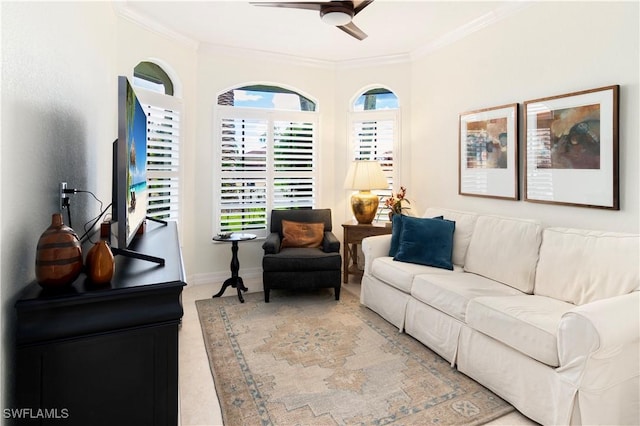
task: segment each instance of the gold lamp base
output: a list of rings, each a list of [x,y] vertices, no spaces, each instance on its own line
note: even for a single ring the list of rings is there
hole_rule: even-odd
[[[365,190],[353,194],[351,197],[351,208],[356,219],[359,224],[371,224],[376,215],[379,203],[379,199],[377,195]]]

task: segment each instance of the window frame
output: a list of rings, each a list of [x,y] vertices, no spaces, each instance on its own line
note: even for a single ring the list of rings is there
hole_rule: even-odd
[[[134,67],[133,80],[134,86],[150,91],[164,94],[168,96],[175,96],[174,83],[171,78],[161,65],[148,61],[141,61]],[[162,87],[163,91],[156,90],[136,84],[137,78],[153,85],[157,88]]]
[[[264,174],[266,182],[265,187],[266,196],[265,207],[265,217],[264,228],[238,231],[255,234],[259,238],[264,238],[269,235],[270,223],[270,212],[275,207],[274,186],[278,173],[275,169],[274,148],[274,123],[279,121],[292,122],[307,122],[313,124],[312,137],[312,169],[308,174],[313,184],[311,206],[302,208],[315,208],[319,197],[317,184],[319,177],[319,135],[320,119],[318,111],[300,111],[242,107],[216,104],[214,109],[213,162],[213,198],[212,235],[221,232],[221,224],[222,210],[220,204],[222,197],[222,183],[225,173],[220,166],[220,160],[222,156],[222,136],[221,132],[223,120],[227,119],[248,120],[265,120],[267,124],[267,143],[265,166],[266,170],[262,171],[250,172],[254,176]],[[233,173],[229,173],[229,177],[233,177]],[[239,170],[236,175],[243,173]],[[292,171],[290,175],[296,175]]]
[[[394,94],[398,100],[398,108],[394,108],[366,110],[355,110],[354,106],[357,100],[363,95],[375,88],[370,88],[361,92],[353,98],[348,116],[348,122],[347,167],[349,163],[357,159],[378,159],[376,158],[356,158],[356,154],[358,149],[358,139],[355,133],[356,129],[356,123],[372,121],[376,122],[389,121],[393,122],[392,164],[392,168],[391,172],[383,169],[389,183],[389,188],[382,190],[373,190],[372,192],[378,195],[380,199],[376,221],[379,217],[383,221],[388,220],[388,215],[384,215],[384,200],[397,191],[396,186],[399,184],[401,172],[401,115],[400,100],[394,92],[390,90],[388,91]]]

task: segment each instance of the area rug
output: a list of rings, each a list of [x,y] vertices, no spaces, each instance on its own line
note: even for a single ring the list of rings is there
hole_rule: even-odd
[[[513,410],[511,406],[480,385],[450,366],[446,361],[406,334],[401,333],[375,313],[360,305],[357,297],[346,291],[342,292],[340,301],[334,301],[333,291],[300,292],[272,291],[270,303],[264,303],[264,293],[247,294],[242,304],[235,296],[195,301],[225,425],[350,425],[355,424],[378,425],[394,424],[413,425],[474,425],[486,423]]]

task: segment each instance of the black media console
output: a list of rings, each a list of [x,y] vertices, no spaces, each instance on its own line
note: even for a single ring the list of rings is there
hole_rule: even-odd
[[[44,290],[35,282],[29,284],[17,302],[17,341],[16,402],[19,408],[31,408],[31,416],[24,424],[105,425],[178,425],[178,329],[182,315],[181,294],[185,282],[184,271],[176,224],[171,222],[167,225],[148,223],[145,233],[136,237],[131,246],[132,250],[165,259],[164,266],[138,259],[116,256],[115,274],[110,284],[94,288],[83,273],[67,290],[51,292]],[[44,418],[54,415],[58,418]]]

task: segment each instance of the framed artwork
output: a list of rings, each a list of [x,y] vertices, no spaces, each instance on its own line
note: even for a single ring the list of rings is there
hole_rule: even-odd
[[[618,157],[618,115],[619,85],[605,87],[524,102],[526,146],[525,153],[525,201],[548,203],[619,210]]]
[[[518,103],[496,107],[467,112],[460,114],[459,121],[459,194],[475,196],[518,200]]]

